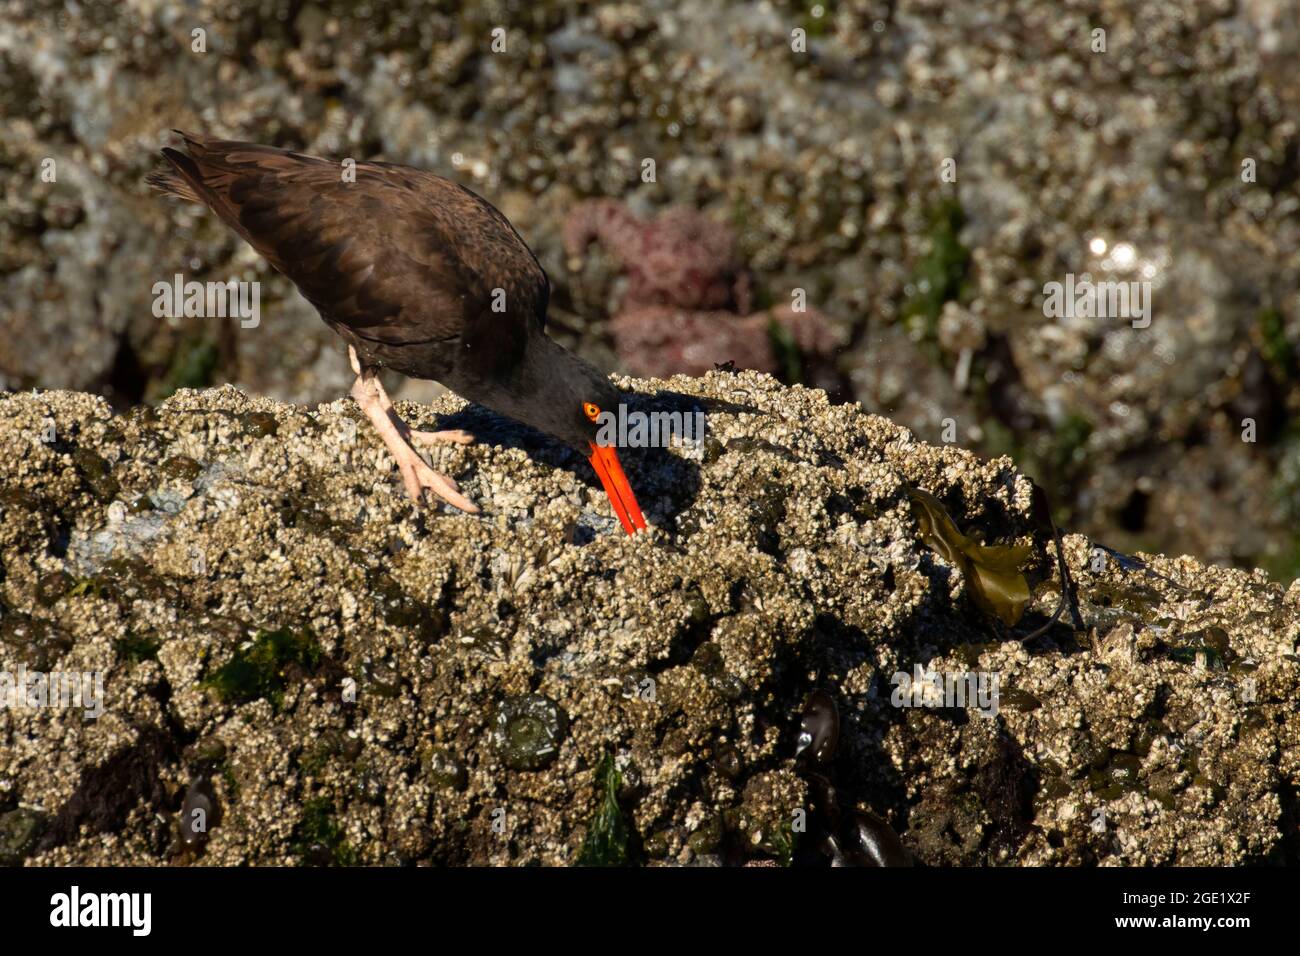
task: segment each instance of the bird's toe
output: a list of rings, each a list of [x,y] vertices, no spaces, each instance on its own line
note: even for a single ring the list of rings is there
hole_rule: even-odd
[[[414,461],[402,467],[403,478],[408,496],[419,505],[425,502],[427,492],[431,492],[454,507],[467,513],[478,513],[480,509],[471,501],[459,492],[458,486],[454,480],[436,471],[421,461]]]
[[[466,431],[458,429],[451,430],[429,431],[411,430],[410,437],[414,440],[426,445],[444,444],[449,443],[463,445],[468,445],[475,442],[475,437]]]

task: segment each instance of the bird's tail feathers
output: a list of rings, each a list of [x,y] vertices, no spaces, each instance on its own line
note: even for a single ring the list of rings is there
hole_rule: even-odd
[[[171,167],[159,167],[146,176],[146,183],[163,194],[198,203],[203,201],[196,187],[203,179],[196,162],[187,153],[165,146],[161,152],[169,162]],[[204,141],[201,137],[178,130],[172,130],[184,139],[186,149],[202,154]]]

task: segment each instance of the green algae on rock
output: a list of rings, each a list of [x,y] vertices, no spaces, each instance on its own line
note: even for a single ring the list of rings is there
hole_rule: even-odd
[[[249,646],[238,648],[232,658],[214,671],[205,681],[224,701],[241,703],[265,698],[278,707],[282,700],[287,680],[287,671],[291,666],[314,667],[321,662],[321,649],[309,636],[283,629],[258,632]]]
[[[309,799],[303,807],[301,819],[293,834],[292,852],[304,866],[347,866],[356,865],[359,861],[355,851],[347,842],[343,831],[335,819],[332,804],[327,797]]]
[[[606,756],[594,772],[598,783],[599,805],[591,820],[576,863],[582,866],[621,866],[631,862],[631,853],[629,828],[618,801],[618,792],[622,779],[611,754]]]

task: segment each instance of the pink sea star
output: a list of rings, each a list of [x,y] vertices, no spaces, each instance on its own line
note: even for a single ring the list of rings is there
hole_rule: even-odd
[[[592,241],[599,241],[626,273],[627,289],[608,327],[619,355],[632,374],[663,377],[678,373],[697,375],[730,360],[738,367],[776,373],[780,364],[768,331],[772,320],[787,328],[804,355],[829,355],[836,343],[823,317],[813,309],[798,313],[789,305],[751,314],[751,278],[736,253],[733,231],[688,208],[669,209],[650,222],[642,221],[618,201],[602,199],[583,202],[565,219],[564,244],[570,260],[580,258]]]

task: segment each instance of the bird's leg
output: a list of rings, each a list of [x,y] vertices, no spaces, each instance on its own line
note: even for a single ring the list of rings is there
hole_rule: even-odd
[[[376,377],[372,380],[387,414],[407,441],[414,441],[429,445],[444,443],[451,443],[463,445],[473,444],[475,438],[470,434],[462,430],[423,431],[411,428],[397,413],[380,380]]]
[[[453,430],[427,431],[412,429],[398,414],[380,380],[375,376],[372,381],[385,412],[390,417],[400,433],[408,442],[415,441],[427,445],[449,443],[468,445],[475,441],[474,436],[465,431],[457,429]],[[361,375],[361,366],[354,348],[349,345],[349,358],[355,373]]]
[[[400,422],[375,378],[373,369],[364,369],[359,373],[351,394],[373,425],[398,465],[407,494],[418,503],[422,502],[425,489],[431,491],[453,506],[469,513],[477,513],[480,509],[459,493],[457,485],[452,479],[433,470],[414,450],[398,428],[396,422]]]

